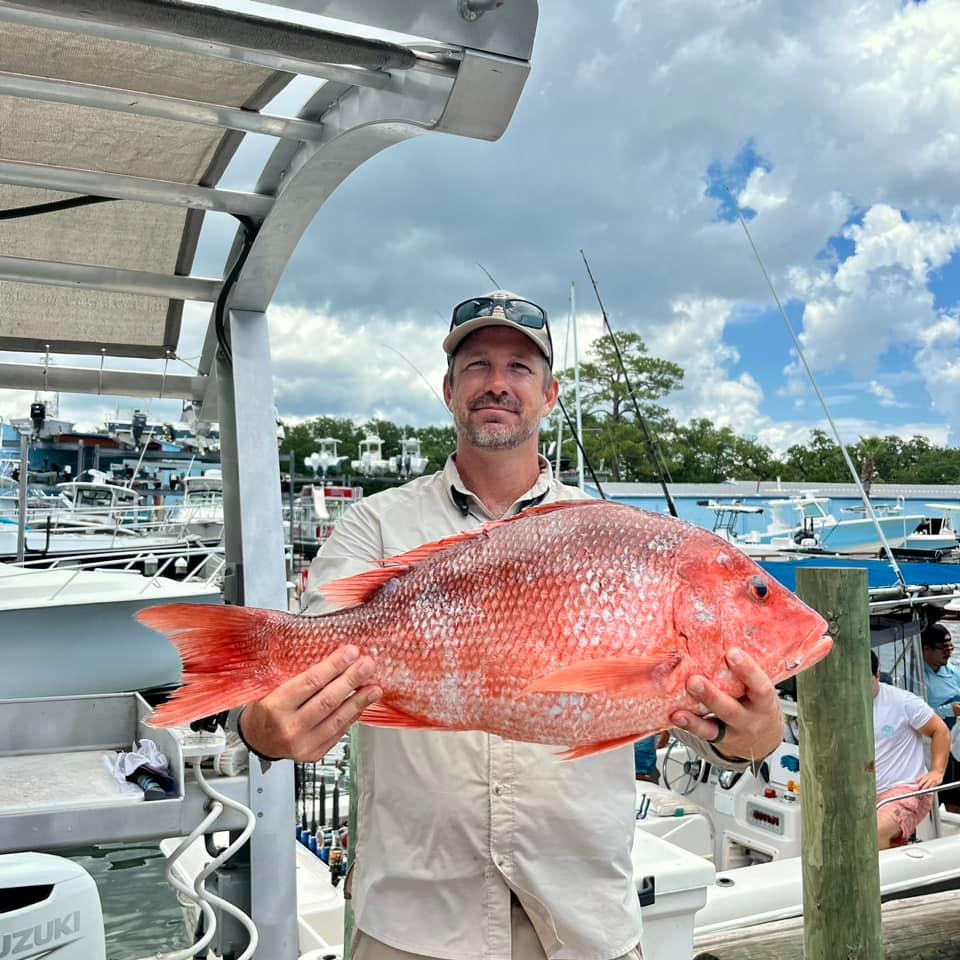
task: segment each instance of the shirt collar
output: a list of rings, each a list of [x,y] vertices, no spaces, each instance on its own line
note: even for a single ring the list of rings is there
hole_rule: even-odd
[[[459,493],[461,502],[463,497],[469,498],[486,514],[486,509],[477,496],[464,484],[456,465],[455,454],[451,454],[448,458],[442,472],[444,486],[452,503],[460,509],[455,493]],[[553,475],[551,465],[547,459],[538,454],[539,474],[533,486],[518,498],[514,505],[520,510],[534,502],[538,502],[547,494],[553,481]]]

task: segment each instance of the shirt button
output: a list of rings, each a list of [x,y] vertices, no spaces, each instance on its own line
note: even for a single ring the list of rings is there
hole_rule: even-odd
[[[496,865],[499,867],[503,867],[505,861],[505,857],[500,856],[496,858]]]
[[[498,783],[494,788],[495,795],[500,796],[504,793],[504,787]]]

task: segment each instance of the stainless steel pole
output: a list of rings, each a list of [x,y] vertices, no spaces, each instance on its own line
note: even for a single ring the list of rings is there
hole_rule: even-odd
[[[20,438],[19,498],[18,503],[18,526],[17,549],[17,562],[23,562],[25,555],[25,542],[27,507],[29,436],[25,433],[21,433]]]

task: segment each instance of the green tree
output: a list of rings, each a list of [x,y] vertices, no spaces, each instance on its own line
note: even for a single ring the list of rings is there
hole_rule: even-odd
[[[855,461],[860,460],[860,479],[865,493],[869,496],[872,485],[875,480],[883,478],[878,474],[877,459],[884,449],[886,443],[882,438],[876,437],[865,438],[861,436],[855,450],[851,452]]]
[[[820,482],[842,482],[849,478],[840,449],[822,429],[815,429],[810,432],[810,439],[807,444],[798,444],[790,447],[787,451],[784,466],[785,479],[807,482],[812,484]]]
[[[707,418],[698,418],[685,425],[676,427],[672,442],[671,471],[675,482],[719,482],[731,478],[761,479],[771,475],[773,460],[772,451],[756,441],[737,436],[730,427],[717,427]]]
[[[447,457],[455,451],[457,440],[455,427],[451,424],[447,424],[440,426],[430,426],[417,429],[416,434],[421,442],[421,454],[428,459],[427,471],[442,469]]]
[[[580,365],[581,408],[585,434],[590,438],[584,445],[592,461],[603,463],[616,481],[647,479],[656,475],[655,467],[647,451],[640,425],[635,422],[635,415],[627,386],[627,377],[646,416],[657,433],[668,418],[665,410],[654,402],[679,387],[684,371],[675,363],[649,356],[643,339],[636,332],[617,333],[616,343],[623,358],[623,366],[618,362],[614,342],[608,334],[591,344],[587,361]],[[562,398],[572,417],[574,408],[573,369],[567,369],[558,374],[562,384],[567,384]],[[597,431],[587,434],[587,423]]]

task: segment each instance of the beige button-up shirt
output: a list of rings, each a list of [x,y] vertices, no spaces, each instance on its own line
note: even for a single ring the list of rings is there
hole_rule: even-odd
[[[356,926],[365,933],[397,949],[445,960],[510,960],[510,893],[515,893],[527,913],[548,956],[562,960],[609,960],[629,952],[640,940],[641,921],[630,856],[635,825],[635,783],[633,749],[628,746],[570,763],[556,760],[557,747],[506,740],[479,732],[399,731],[358,726],[358,827],[352,888]],[[323,612],[324,604],[315,591],[318,584],[366,570],[379,560],[495,519],[462,483],[452,456],[442,471],[360,501],[343,517],[311,566],[308,612]],[[507,512],[514,513],[531,503],[586,498],[586,494],[556,481],[544,460],[537,483]],[[715,751],[691,737],[707,759],[716,760]]]

